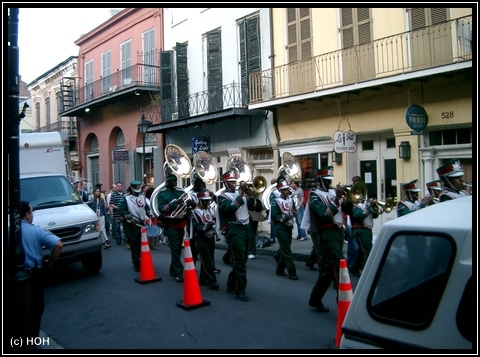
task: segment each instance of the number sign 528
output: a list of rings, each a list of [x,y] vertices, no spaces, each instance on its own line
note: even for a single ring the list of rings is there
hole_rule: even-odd
[[[454,117],[454,113],[453,111],[449,111],[447,112],[441,112],[441,119],[449,119]]]

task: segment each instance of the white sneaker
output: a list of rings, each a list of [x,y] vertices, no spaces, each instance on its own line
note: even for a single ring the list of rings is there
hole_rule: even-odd
[[[248,259],[255,259],[255,255],[251,254],[249,254],[248,257]]]

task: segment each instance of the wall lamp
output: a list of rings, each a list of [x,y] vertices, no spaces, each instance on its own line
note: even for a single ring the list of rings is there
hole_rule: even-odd
[[[341,164],[343,159],[343,157],[342,153],[332,152],[332,162],[336,162],[337,164]]]
[[[399,146],[399,157],[405,160],[406,160],[410,159],[411,155],[411,147],[409,142],[407,141],[402,141]]]

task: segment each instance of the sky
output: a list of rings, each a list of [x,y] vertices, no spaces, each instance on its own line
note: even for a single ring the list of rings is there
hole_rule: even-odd
[[[19,73],[22,81],[28,84],[71,56],[78,56],[79,47],[74,44],[76,40],[110,18],[110,8],[19,8],[18,20]]]

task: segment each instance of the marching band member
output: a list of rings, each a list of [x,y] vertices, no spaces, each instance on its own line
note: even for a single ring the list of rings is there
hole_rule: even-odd
[[[198,205],[192,212],[192,217],[193,233],[192,242],[197,252],[201,262],[199,281],[200,285],[208,285],[213,290],[218,290],[219,288],[215,273],[215,263],[214,259],[215,243],[215,232],[216,210],[211,205],[213,195],[208,189],[204,189],[197,193]]]
[[[357,203],[354,203],[351,215],[352,231],[352,237],[357,243],[359,248],[350,269],[350,273],[353,275],[359,275],[364,266],[372,248],[373,242],[373,235],[372,231],[373,225],[373,220],[379,217],[377,201],[374,199],[367,200],[365,199]]]
[[[276,274],[280,276],[287,276],[284,269],[287,268],[288,274],[288,278],[292,280],[298,280],[298,276],[296,274],[296,269],[291,249],[292,237],[292,233],[296,209],[294,201],[290,196],[290,187],[286,181],[282,181],[277,184],[277,188],[280,193],[280,196],[271,201],[271,218],[275,225],[275,230],[279,245],[279,249],[275,252],[273,256],[277,263],[276,268]]]
[[[406,184],[402,185],[404,192],[404,198],[397,203],[396,209],[398,217],[403,216],[410,213],[420,209],[425,208],[429,204],[432,199],[432,196],[427,196],[422,199],[422,201],[419,200],[419,192],[421,191],[420,187],[418,183],[418,178]]]
[[[430,201],[430,205],[439,202],[439,197],[443,190],[442,184],[441,180],[433,180],[435,181],[427,182],[426,185],[428,193],[433,199]]]
[[[463,179],[464,173],[459,160],[457,159],[452,159],[442,166],[437,169],[437,173],[439,176],[443,184],[443,191],[439,197],[439,201],[441,202],[467,196],[470,194],[464,190],[465,187]]]
[[[338,298],[338,287],[340,259],[344,259],[343,253],[344,235],[343,229],[344,219],[342,208],[344,189],[339,187],[335,189],[330,189],[333,178],[333,166],[327,166],[315,171],[318,188],[311,191],[302,224],[302,228],[310,232],[315,249],[317,253],[317,261],[319,265],[319,276],[311,292],[309,300],[309,306],[314,307],[321,312],[327,312],[330,310],[323,304],[322,300],[329,286],[333,281],[337,291]]]
[[[164,233],[168,238],[171,255],[171,260],[169,270],[170,275],[174,277],[177,282],[183,282],[183,265],[181,261],[181,257],[183,241],[185,234],[185,228],[190,214],[179,215],[176,217],[171,217],[171,215],[179,205],[183,204],[181,197],[184,193],[184,191],[177,188],[177,176],[172,174],[167,174],[165,182],[165,189],[158,193],[158,210],[160,213],[160,220],[165,233]],[[187,209],[191,209],[195,208],[195,202],[192,200],[186,200]]]
[[[247,284],[247,277],[246,264],[247,260],[249,235],[252,234],[249,224],[249,210],[253,210],[259,213],[262,209],[262,202],[255,198],[246,196],[246,192],[241,183],[238,190],[236,188],[237,177],[235,171],[232,170],[225,173],[222,178],[225,189],[218,197],[218,207],[221,224],[225,226],[226,241],[227,241],[232,258],[233,268],[228,276],[227,285],[227,291],[234,293],[235,297],[241,301],[248,301],[249,299],[245,292]]]

